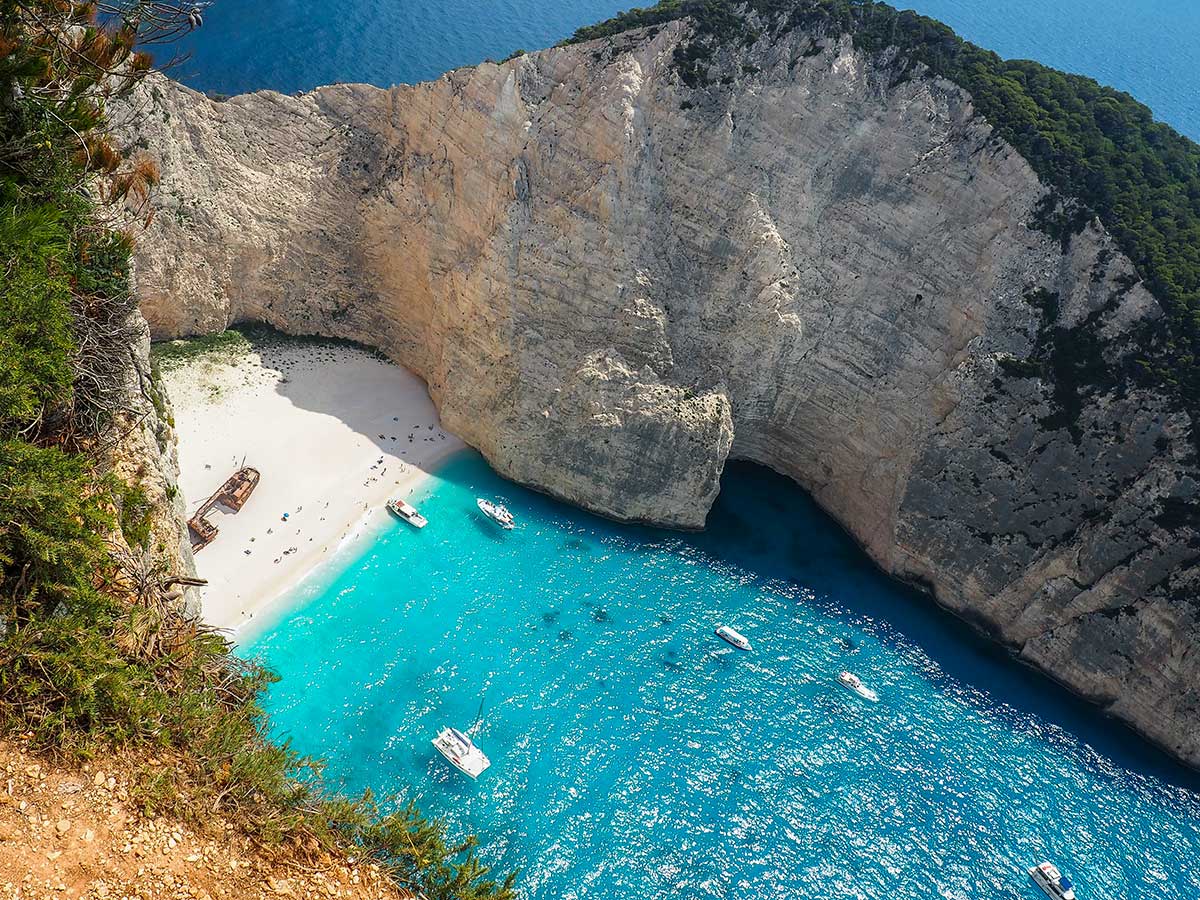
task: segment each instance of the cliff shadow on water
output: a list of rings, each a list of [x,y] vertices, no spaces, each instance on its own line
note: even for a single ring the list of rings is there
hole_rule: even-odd
[[[710,514],[706,530],[687,539],[713,558],[749,570],[762,579],[793,582],[811,590],[810,600],[832,618],[870,630],[883,643],[916,645],[932,664],[923,674],[940,687],[954,680],[989,696],[988,714],[1005,716],[1014,730],[1027,730],[1027,714],[1071,733],[1098,756],[1118,766],[1200,793],[1200,772],[1190,769],[1041,673],[1018,661],[1013,654],[934,602],[930,594],[895,580],[879,569],[842,527],[790,479],[754,463],[732,462],[726,466],[721,492]],[[742,510],[770,510],[772,514],[766,521],[751,521]],[[1101,772],[1110,766],[1100,758],[1080,761]]]
[[[860,632],[892,648],[917,648],[926,662],[918,674],[988,717],[1003,717],[1007,728],[1051,745],[1057,752],[1077,754],[1079,764],[1103,776],[1116,777],[1118,768],[1156,779],[1170,786],[1200,794],[1200,773],[1178,762],[1122,724],[1031,667],[938,604],[928,593],[892,578],[878,568],[852,537],[793,480],[757,464],[737,460],[726,465],[720,493],[702,532],[688,533],[610,522],[609,528],[630,541],[658,543],[676,541],[700,551],[715,567],[736,569],[766,588],[785,584],[802,604],[810,604],[834,622],[833,639],[844,648],[847,668],[853,668]],[[527,488],[508,483],[505,491],[557,509],[565,518],[582,514],[578,509],[539,492],[534,500]],[[447,482],[459,482],[467,471],[450,465],[437,474]]]

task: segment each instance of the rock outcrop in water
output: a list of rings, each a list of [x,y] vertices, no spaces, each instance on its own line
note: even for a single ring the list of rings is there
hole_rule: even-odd
[[[1036,206],[1048,193],[1022,157],[995,136],[959,87],[921,72],[897,79],[887,59],[860,54],[849,39],[792,31],[721,52],[713,84],[693,89],[681,80],[672,54],[690,26],[681,22],[450,73],[435,82],[386,90],[341,84],[293,98],[263,91],[218,103],[160,79],[130,140],[152,148],[165,170],[157,224],[142,242],[137,272],[144,311],[158,337],[213,332],[239,321],[265,321],[285,331],[352,338],[379,348],[426,379],[447,427],[481,450],[502,474],[614,518],[700,528],[727,458],[753,460],[794,478],[850,531],[885,570],[929,589],[942,603],[1183,759],[1200,765],[1200,631],[1196,601],[1198,544],[1189,513],[1199,484],[1187,417],[1156,392],[1121,374],[1136,369],[1139,337],[1163,312],[1099,223],[1062,242],[1034,228]],[[1093,374],[1080,384],[1058,372]]]

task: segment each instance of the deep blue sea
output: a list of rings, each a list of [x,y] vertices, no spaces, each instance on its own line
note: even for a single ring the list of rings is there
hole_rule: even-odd
[[[690,536],[608,523],[500,480],[473,451],[457,455],[412,497],[431,521],[422,532],[388,520],[296,592],[289,610],[241,648],[282,673],[268,700],[278,734],[328,761],[327,778],[349,791],[393,792],[481,839],[487,862],[521,871],[520,886],[527,900],[686,898],[960,900],[1039,897],[1024,868],[1048,857],[1077,880],[1084,900],[1195,900],[1200,894],[1200,780],[974,635],[922,597],[884,578],[841,531],[787,480],[759,468],[731,465],[706,533]],[[476,783],[452,770],[429,744],[441,725],[471,726],[482,708],[476,739],[493,763]],[[476,496],[504,498],[521,520],[516,531],[502,532],[476,512]],[[843,668],[856,672],[882,696],[869,705],[834,682]],[[712,635],[717,623],[733,624],[755,644],[750,654],[735,650]]]
[[[235,93],[264,88],[294,92],[337,81],[389,85],[433,78],[452,68],[505,57],[517,48],[535,49],[556,43],[577,29],[636,4],[619,0],[346,0],[215,0],[202,28],[182,44],[191,57],[179,66],[176,76],[202,90]],[[1196,0],[915,0],[914,9],[949,23],[964,37],[1009,57],[1027,58],[1086,75],[1133,94],[1181,132],[1200,140],[1200,2]]]

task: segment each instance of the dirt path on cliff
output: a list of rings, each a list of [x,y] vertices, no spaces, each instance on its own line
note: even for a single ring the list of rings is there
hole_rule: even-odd
[[[375,865],[334,858],[302,859],[283,850],[264,851],[256,847],[226,820],[214,816],[203,834],[169,818],[142,816],[131,801],[128,781],[121,773],[131,771],[131,760],[99,760],[77,767],[54,764],[11,743],[0,741],[0,900],[42,900],[46,898],[85,898],[91,900],[254,900],[258,898],[348,898],[352,900],[400,900],[408,895],[396,889]],[[138,759],[136,763],[155,765],[154,759]]]

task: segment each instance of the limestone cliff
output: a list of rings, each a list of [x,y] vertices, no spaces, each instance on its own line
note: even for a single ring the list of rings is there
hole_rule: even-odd
[[[236,321],[261,320],[287,331],[349,337],[378,347],[425,378],[445,422],[507,476],[612,517],[701,528],[727,458],[751,459],[793,477],[853,533],[883,569],[926,587],[944,604],[1185,760],[1200,765],[1200,627],[1195,600],[1197,535],[1171,517],[1172,504],[1191,503],[1198,485],[1187,417],[1150,389],[1116,376],[1081,385],[1050,376],[1059,357],[1085,354],[1088,372],[1123,373],[1135,361],[1139,333],[1163,313],[1098,223],[1063,243],[1030,226],[1046,190],[1022,157],[994,134],[959,87],[919,71],[897,79],[886,56],[863,56],[846,37],[789,31],[720,51],[708,86],[687,87],[672,57],[690,27],[687,21],[453,72],[432,83],[390,89],[340,84],[294,98],[263,92],[218,103],[161,79],[150,87],[131,142],[151,147],[165,170],[156,228],[142,241],[137,275],[144,311],[158,337],[217,331]]]
[[[178,490],[177,442],[170,403],[157,379],[150,357],[150,333],[144,319],[134,311],[132,327],[139,339],[130,350],[126,376],[124,410],[117,418],[105,443],[109,451],[104,457],[121,484],[137,489],[145,503],[147,535],[143,544],[127,541],[119,530],[111,536],[114,551],[126,557],[125,577],[150,576],[157,587],[157,595],[186,617],[197,617],[200,613],[198,592],[185,581],[197,577],[186,520],[185,500]]]

